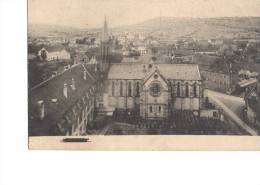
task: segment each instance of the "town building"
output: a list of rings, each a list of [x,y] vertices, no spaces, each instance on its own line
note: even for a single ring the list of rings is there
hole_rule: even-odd
[[[147,52],[147,48],[144,46],[139,46],[138,48],[137,46],[137,51],[142,55],[146,54]]]
[[[233,90],[231,89],[234,89],[232,80],[233,80],[231,75],[227,69],[226,68],[221,70],[219,69],[213,69],[209,66],[205,65],[200,65],[200,71],[203,81],[203,83],[204,87],[209,89],[221,92],[229,92]]]
[[[154,120],[157,119],[168,119],[172,111],[177,110],[187,110],[192,111],[197,114],[199,114],[202,97],[202,82],[198,66],[191,64],[158,64],[152,63],[148,64],[140,63],[121,63],[119,64],[111,64],[106,83],[106,90],[103,95],[105,100],[103,105],[108,114],[116,110],[127,110],[130,112],[139,112],[140,117],[144,119]]]
[[[46,48],[46,46],[44,49],[44,47],[38,51],[38,55],[41,60],[53,61],[54,60],[70,60],[71,58],[70,54],[65,48],[59,47],[50,47]]]
[[[109,65],[108,60],[109,48],[107,27],[107,23],[105,19],[101,45],[101,60],[97,61],[95,57],[93,57],[89,60],[88,58],[83,59],[79,57],[79,61],[74,63],[72,66],[68,65],[63,72],[54,75],[45,81],[29,89],[28,101],[29,113],[29,135],[32,136],[57,135],[68,135],[72,136],[85,135],[87,132],[88,123],[92,123],[95,117],[96,106],[101,104],[103,100],[100,95],[103,91],[103,81],[106,75]],[[45,52],[47,55],[47,61],[50,56],[54,56],[55,55],[43,48],[38,53]]]
[[[90,61],[88,57],[85,53],[86,52],[77,52],[77,53],[74,57],[74,64],[81,63],[86,63]]]
[[[255,125],[260,126],[260,100],[256,93],[255,88],[253,89],[255,90],[246,90],[248,91],[245,96],[245,101],[246,105],[245,112],[246,120],[250,123]]]
[[[76,64],[65,71],[37,85],[29,90],[29,97],[28,101],[29,113],[28,117],[29,121],[29,136],[60,135],[82,135],[86,133],[87,126],[94,118],[95,99],[96,83],[95,74],[91,72],[82,64]]]

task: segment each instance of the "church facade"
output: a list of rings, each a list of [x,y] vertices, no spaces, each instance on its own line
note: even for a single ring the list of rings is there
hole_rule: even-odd
[[[202,82],[198,66],[191,64],[169,64],[157,63],[159,64],[151,63],[147,64],[141,63],[121,63],[119,64],[111,64],[108,73],[107,79],[105,83],[106,85],[106,89],[103,95],[104,103],[103,105],[107,112],[111,113],[118,109],[125,110],[138,112],[141,118],[149,120],[155,120],[168,119],[172,112],[176,110],[190,110],[199,115],[202,97]]]
[[[193,111],[197,116],[200,112],[202,97],[202,81],[199,70],[198,65],[190,64],[169,64],[158,62],[157,64],[153,59],[147,61],[116,63],[109,63],[107,59],[109,52],[109,37],[106,18],[105,20],[103,30],[101,45],[101,55],[100,72],[106,74],[102,81],[99,85],[97,95],[96,108],[97,112],[101,112],[110,115],[119,110],[126,111],[130,114],[136,112],[142,119],[151,120],[163,120],[168,119],[175,110],[184,110]]]

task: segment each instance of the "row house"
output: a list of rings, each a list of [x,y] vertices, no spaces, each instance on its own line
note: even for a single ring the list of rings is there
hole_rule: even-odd
[[[36,86],[29,90],[29,100],[28,104],[29,110],[29,136],[36,136],[59,135],[70,135],[74,136],[86,134],[87,125],[94,120],[96,86],[96,80],[94,72],[90,71],[84,64],[76,64],[67,70],[44,82]]]

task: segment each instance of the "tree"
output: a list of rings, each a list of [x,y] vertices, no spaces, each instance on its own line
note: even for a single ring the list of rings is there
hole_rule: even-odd
[[[47,54],[46,50],[41,50],[41,55],[40,53],[42,60],[46,60],[47,58]]]

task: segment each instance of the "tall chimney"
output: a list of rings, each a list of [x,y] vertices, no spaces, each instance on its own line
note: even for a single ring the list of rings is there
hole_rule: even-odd
[[[68,98],[68,90],[67,85],[68,84],[64,83],[63,94],[65,98]]]
[[[44,101],[42,100],[40,100],[37,102],[38,106],[39,110],[38,108],[39,112],[39,116],[40,120],[44,120],[43,119],[45,115],[44,105]]]
[[[76,90],[75,83],[74,77],[73,79],[72,77],[72,82],[71,87],[73,91]]]

